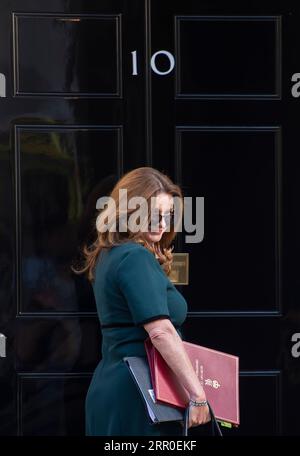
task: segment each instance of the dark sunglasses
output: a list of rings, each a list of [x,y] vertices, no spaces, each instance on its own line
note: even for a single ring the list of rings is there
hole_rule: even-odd
[[[169,213],[165,214],[159,213],[161,212],[152,215],[151,218],[149,226],[152,224],[152,226],[154,226],[160,224],[163,218],[165,221],[167,226],[172,224],[174,220],[174,211],[170,211]]]

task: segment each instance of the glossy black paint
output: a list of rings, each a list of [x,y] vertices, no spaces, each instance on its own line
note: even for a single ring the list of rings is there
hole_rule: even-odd
[[[91,375],[101,356],[101,335],[91,288],[86,279],[73,273],[69,267],[78,257],[78,249],[84,241],[94,239],[93,224],[97,199],[109,192],[122,173],[138,166],[151,165],[164,171],[181,184],[186,196],[205,196],[205,234],[202,243],[188,245],[181,234],[176,241],[177,251],[190,253],[190,285],[179,287],[189,303],[189,315],[183,329],[185,339],[241,356],[241,427],[223,432],[230,435],[299,434],[299,360],[291,356],[291,335],[300,331],[298,262],[299,252],[299,171],[298,136],[299,101],[291,96],[291,75],[299,70],[298,34],[300,9],[296,1],[266,3],[262,1],[244,5],[239,2],[191,2],[147,0],[84,2],[55,0],[51,2],[10,0],[0,4],[0,72],[6,76],[6,98],[0,98],[0,331],[7,336],[7,358],[0,358],[0,435],[82,435],[84,431],[84,399]],[[165,77],[154,73],[150,66],[151,55],[160,50],[167,50],[175,56],[175,69]],[[170,62],[160,55],[155,62],[161,71],[167,71]],[[136,49],[138,75],[132,75],[132,53]]]

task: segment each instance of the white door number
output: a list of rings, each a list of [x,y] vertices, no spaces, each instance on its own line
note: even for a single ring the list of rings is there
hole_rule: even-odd
[[[173,69],[175,65],[175,60],[173,55],[169,52],[165,50],[159,50],[154,54],[152,55],[150,63],[153,72],[154,72],[159,75],[163,76],[169,74]],[[162,71],[157,68],[156,59],[158,55],[164,55],[167,59],[169,62],[169,67],[166,71]],[[132,56],[132,75],[136,75],[138,74],[137,69],[137,51],[133,51],[131,52]]]

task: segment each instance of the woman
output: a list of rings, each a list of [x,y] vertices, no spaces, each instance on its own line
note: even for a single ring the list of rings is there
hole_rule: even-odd
[[[187,311],[187,302],[168,278],[171,269],[172,255],[170,245],[175,237],[174,210],[174,202],[179,200],[182,215],[183,200],[180,188],[172,183],[168,177],[157,170],[149,167],[141,167],[127,173],[118,181],[109,198],[116,204],[108,205],[100,211],[96,223],[98,236],[92,247],[84,249],[85,259],[85,266],[80,272],[86,272],[93,285],[97,308],[102,330],[102,358],[93,375],[86,399],[86,435],[93,436],[131,435],[142,436],[182,435],[182,426],[179,422],[151,424],[141,396],[123,360],[124,356],[146,356],[144,341],[148,336],[154,345],[190,394],[190,416],[189,427],[206,423],[210,418],[204,391],[183,346],[180,328],[186,317]],[[134,215],[134,209],[128,209],[127,201],[135,197],[143,197],[147,204],[146,216],[138,217],[140,224],[127,223],[125,230],[123,222],[129,222]],[[124,195],[120,191],[126,189],[126,203],[124,207]],[[112,210],[115,210],[115,220],[112,219]],[[159,216],[154,223],[159,210]]]

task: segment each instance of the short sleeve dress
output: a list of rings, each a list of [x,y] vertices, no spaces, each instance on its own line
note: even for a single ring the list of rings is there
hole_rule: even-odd
[[[85,405],[86,409],[86,436],[145,436],[182,435],[182,427],[180,423],[167,423],[153,424],[148,416],[143,400],[123,360],[125,356],[146,356],[144,341],[148,336],[147,331],[143,328],[143,324],[161,318],[170,318],[181,338],[182,334],[180,327],[186,318],[187,312],[187,303],[185,299],[168,278],[155,256],[142,245],[131,240],[121,245],[115,246],[108,250],[104,249],[100,253],[95,272],[95,279],[93,287],[102,334],[102,358],[95,370],[87,393]]]

